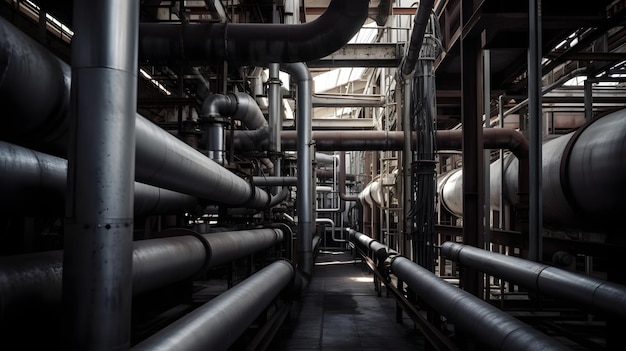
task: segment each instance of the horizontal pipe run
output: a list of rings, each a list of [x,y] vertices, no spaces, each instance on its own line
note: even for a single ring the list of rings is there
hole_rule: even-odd
[[[377,260],[379,264],[385,261],[389,255],[387,246],[386,246],[364,234],[349,228],[346,229],[349,235],[349,240],[359,245],[362,250],[370,252]]]
[[[282,176],[278,177],[272,176],[254,176],[252,179],[252,183],[256,186],[297,186],[297,177],[293,176]]]
[[[338,50],[355,35],[367,19],[369,0],[333,0],[323,14],[314,21],[303,24],[246,24],[232,23],[176,24],[166,25],[154,23],[144,23],[140,24],[139,56],[141,60],[156,63],[178,62],[182,60],[186,62],[221,62],[226,61],[234,65],[263,66],[273,63],[283,63],[306,62],[324,57]]]
[[[179,236],[138,241],[133,242],[133,296],[161,287],[190,278],[208,268],[223,264],[273,246],[282,242],[283,234],[281,229],[266,228],[237,231],[222,232],[199,235],[187,230],[175,234]],[[46,252],[0,258],[0,325],[10,321],[11,317],[27,306],[60,304],[62,294],[63,250]]]
[[[490,350],[570,350],[566,346],[540,332],[475,296],[448,283],[431,272],[402,256],[397,256],[391,262],[391,272],[403,281],[426,303],[442,314],[458,328],[478,341]]]
[[[71,68],[8,22],[0,19],[0,65],[0,72],[3,72],[0,82],[0,102],[4,106],[9,106],[8,121],[0,133],[16,143],[24,144],[39,151],[52,152],[56,155],[67,155],[69,123],[68,111],[71,80]],[[271,200],[269,194],[259,188],[251,187],[249,183],[205,156],[193,148],[140,115],[136,115],[136,180],[148,184],[230,206],[256,208],[266,208]],[[40,88],[46,93],[40,94],[47,99],[42,103],[32,104],[32,101],[22,99],[31,96]],[[28,55],[24,55],[23,47],[27,49]],[[13,97],[18,92],[21,98]],[[31,136],[36,136],[35,140],[31,140]]]
[[[0,193],[0,208],[9,213],[42,213],[58,215],[63,215],[67,183],[67,160],[54,156],[35,151],[19,146],[0,141]],[[157,214],[171,214],[194,209],[198,202],[195,197],[141,183],[135,182],[134,215]]]
[[[223,293],[170,325],[164,329],[133,347],[133,351],[144,350],[156,351],[161,350],[172,350],[176,349],[189,351],[210,349],[215,350],[227,350],[248,327],[294,278],[294,268],[289,262],[281,260],[269,265],[229,290]]]
[[[513,282],[533,291],[556,298],[568,300],[593,313],[626,317],[626,286],[608,282],[603,280],[516,257],[508,256],[465,245],[449,242],[444,242],[441,248],[441,254],[451,260],[505,280]]]

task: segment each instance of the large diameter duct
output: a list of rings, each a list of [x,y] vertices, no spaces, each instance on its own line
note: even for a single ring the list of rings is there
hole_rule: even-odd
[[[0,185],[0,206],[7,212],[12,213],[39,212],[57,215],[63,215],[63,204],[65,200],[67,181],[67,160],[0,141],[0,177],[3,181]],[[135,182],[134,189],[134,215],[177,213],[184,210],[192,210],[199,201],[194,197],[141,183]]]
[[[543,214],[544,224],[548,227],[558,227],[562,229],[601,229],[610,230],[620,223],[622,215],[626,212],[626,204],[623,200],[626,196],[626,183],[622,180],[626,174],[626,163],[617,161],[623,159],[626,142],[626,110],[620,110],[596,120],[582,127],[577,131],[548,141],[543,144],[542,156],[542,176]],[[515,196],[518,192],[519,162],[516,158],[505,158],[504,197],[510,203],[514,203]],[[449,208],[448,200],[456,196],[459,203],[462,193],[457,191],[462,185],[454,185],[450,178],[443,189],[444,200]],[[499,162],[491,167],[491,184],[499,184]],[[455,215],[462,216],[462,211],[456,211]],[[499,189],[492,188],[492,192],[499,193]],[[454,186],[457,190],[448,187]]]
[[[132,350],[185,350],[189,351],[198,350],[227,350],[248,327],[294,278],[294,269],[289,262],[283,260],[272,263],[239,284],[218,296],[170,325],[156,334],[136,345]]]
[[[469,335],[490,350],[570,350],[566,346],[518,320],[507,313],[476,297],[471,294],[448,283],[431,272],[402,256],[397,256],[391,262],[391,270],[398,278],[407,283],[410,288],[426,303],[439,312],[453,323],[455,327]]]
[[[132,288],[135,296],[173,283],[192,278],[206,269],[243,257],[278,244],[283,241],[283,230],[266,228],[248,230],[223,232],[200,235],[188,230],[181,231],[179,236],[138,241],[133,243]],[[0,258],[0,325],[9,321],[16,313],[20,313],[25,306],[38,306],[60,304],[62,295],[63,251],[46,252]]]
[[[604,281],[599,279],[516,257],[508,256],[465,245],[449,242],[444,242],[441,248],[441,254],[447,258],[491,275],[513,282],[533,291],[553,297],[570,301],[592,312],[607,315],[626,317],[626,287],[621,285]]]
[[[69,124],[67,108],[71,81],[71,69],[30,38],[23,36],[20,31],[6,21],[0,19],[0,29],[4,35],[0,39],[0,72],[5,72],[0,85],[0,89],[19,90],[22,95],[33,97],[31,89],[46,88],[46,93],[38,96],[54,97],[54,103],[38,104],[31,100],[24,102],[18,99],[11,99],[13,92],[0,95],[0,102],[8,104],[19,123],[9,123],[10,128],[3,128],[1,132],[11,135],[10,139],[19,144],[32,133],[45,136],[47,130],[50,134],[50,140],[46,137],[37,138],[36,149],[40,151],[53,150],[64,156],[67,152],[67,137]],[[258,188],[251,187],[249,183],[219,165],[191,147],[140,115],[136,115],[136,176],[138,181],[231,206],[262,208],[268,205],[270,198],[269,194]],[[21,55],[21,49],[11,46],[17,44],[11,39],[17,36],[20,46],[28,49],[29,55]],[[36,110],[31,110],[31,106],[37,106]],[[30,72],[16,74],[11,72]]]
[[[143,23],[140,27],[140,58],[153,63],[177,62],[183,60],[187,62],[218,62],[227,61],[232,64],[254,66],[262,66],[275,62],[285,63],[306,62],[326,56],[338,50],[356,34],[368,17],[369,0],[332,0],[324,14],[314,21],[304,24],[243,24],[223,23],[166,25],[154,23]]]

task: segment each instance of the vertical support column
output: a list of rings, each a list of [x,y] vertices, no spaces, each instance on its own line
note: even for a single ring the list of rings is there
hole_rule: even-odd
[[[102,1],[74,1],[74,29],[76,33],[72,41],[71,140],[69,152],[63,287],[65,341],[64,350],[127,350],[130,346],[134,178],[135,172],[135,126],[137,79],[137,55],[139,2],[122,0]]]
[[[540,261],[542,257],[542,229],[543,225],[542,214],[542,129],[542,79],[541,63],[542,51],[541,0],[529,0],[529,38],[528,61],[528,93],[529,133],[529,192],[529,259],[533,261]]]
[[[403,82],[402,86],[403,98],[402,114],[403,142],[402,160],[403,170],[403,198],[404,236],[410,239],[413,231],[413,223],[411,214],[413,191],[412,187],[411,166],[413,161],[412,134],[411,119],[412,115],[411,110],[411,86],[412,76],[402,78]],[[416,253],[411,250],[406,256],[412,259],[415,257]],[[407,247],[414,247],[412,245]]]
[[[269,112],[270,140],[270,148],[271,158],[274,163],[274,176],[279,177],[281,176],[281,157],[280,155],[282,151],[281,141],[282,123],[282,117],[281,113],[282,109],[282,98],[280,90],[282,84],[279,78],[280,68],[280,64],[276,63],[271,63],[269,66],[269,78],[268,82],[269,86],[268,93],[269,101],[268,114]],[[278,187],[273,191],[276,195],[279,191]]]
[[[484,184],[483,155],[483,138],[481,118],[482,114],[482,106],[481,87],[482,71],[480,43],[480,38],[469,36],[463,38],[461,42],[461,65],[462,87],[462,120],[463,132],[462,148],[463,152],[462,156],[463,170],[462,176],[463,188],[463,240],[464,244],[482,248],[483,222]],[[481,296],[482,286],[482,276],[477,270],[465,268],[461,271],[460,282],[463,289],[476,296]],[[470,1],[462,8],[464,19],[468,19],[473,9]]]
[[[297,139],[297,180],[298,192],[296,202],[296,206],[298,217],[298,264],[302,273],[310,275],[312,271],[313,261],[312,245],[313,233],[313,211],[314,203],[313,189],[312,148],[313,144],[312,137],[312,77],[305,63],[288,63],[281,67],[297,81],[297,106],[296,117]]]

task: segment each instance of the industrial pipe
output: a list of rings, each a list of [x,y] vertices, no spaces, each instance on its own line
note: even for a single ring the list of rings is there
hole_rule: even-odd
[[[516,257],[509,256],[496,253],[470,246],[449,242],[444,242],[441,248],[441,255],[447,258],[486,273],[520,285],[530,290],[556,298],[567,300],[594,313],[617,316],[622,318],[626,317],[626,286],[605,281],[589,276],[584,275]]]
[[[281,229],[267,228],[204,234],[201,235],[188,230],[168,230],[163,233],[176,234],[170,237],[137,241],[133,242],[132,267],[132,292],[135,296],[176,282],[191,278],[209,268],[244,257],[282,242],[284,234]],[[52,251],[0,258],[0,325],[10,321],[11,316],[21,311],[25,305],[34,306],[60,304],[62,294],[63,250]]]
[[[349,235],[349,240],[358,245],[363,251],[370,252],[377,260],[379,264],[385,261],[389,255],[387,246],[386,246],[366,235],[362,233],[356,231],[350,228],[345,228]]]
[[[408,47],[407,53],[403,58],[401,64],[401,71],[404,76],[410,75],[414,70],[418,60],[427,25],[434,5],[434,0],[419,0],[419,5],[414,18],[414,23]]]
[[[288,261],[280,260],[269,265],[237,285],[201,306],[147,339],[141,342],[131,349],[135,351],[144,350],[154,351],[179,349],[184,350],[205,350],[209,348],[213,350],[227,350],[248,327],[294,278],[294,269]]]
[[[422,300],[440,313],[453,323],[455,327],[469,335],[489,349],[494,350],[570,350],[566,346],[518,320],[505,312],[476,297],[471,294],[448,283],[428,270],[401,256],[395,256],[391,262],[391,272],[407,284]]]
[[[304,24],[249,24],[219,23],[162,25],[155,23],[142,23],[140,27],[140,59],[155,64],[175,61],[196,62],[222,62],[227,60],[230,64],[252,66],[263,66],[273,63],[285,63],[306,62],[326,56],[338,50],[356,34],[368,17],[369,0],[333,0],[323,14],[314,21]]]
[[[626,110],[620,110],[586,124],[576,131],[545,142],[542,148],[543,221],[546,227],[557,227],[563,229],[591,229],[595,231],[601,229],[610,230],[620,225],[621,218],[626,209],[626,204],[623,200],[626,195],[626,184],[622,181],[626,174],[626,164],[616,161],[622,157],[626,143]],[[514,158],[505,158],[504,196],[510,203],[520,191],[518,178],[525,172],[519,171],[519,160]],[[492,170],[491,184],[496,183],[500,173]],[[513,150],[519,149],[512,142]],[[500,191],[492,187],[492,192]],[[445,183],[451,184],[452,178]],[[500,167],[499,163],[491,167]]]
[[[0,102],[11,107],[13,114],[20,117],[20,123],[9,124],[10,128],[3,128],[2,132],[11,135],[11,139],[18,144],[32,132],[45,136],[47,130],[51,133],[49,138],[43,137],[39,138],[33,147],[40,151],[57,150],[59,155],[65,155],[67,151],[67,132],[69,127],[68,112],[64,107],[68,102],[71,80],[69,67],[6,21],[0,19],[0,57],[7,57],[4,61],[0,60],[0,72],[6,72],[0,84],[0,89],[16,89],[26,96],[32,96],[30,89],[41,86],[48,92],[45,96],[55,96],[54,103],[46,104],[19,103],[19,99],[10,100],[13,93],[4,95],[0,94]],[[269,194],[258,188],[251,187],[249,183],[229,171],[140,115],[135,115],[136,143],[136,176],[138,181],[231,206],[238,207],[263,208],[267,206],[270,200]],[[28,48],[30,55],[21,55],[22,47]],[[37,105],[38,109],[31,111],[30,106]],[[16,42],[10,38],[16,37],[20,40]],[[48,120],[52,116],[56,116],[53,121]],[[19,44],[18,49],[12,46]],[[33,72],[28,74],[19,72]]]
[[[3,181],[0,185],[0,205],[6,213],[24,213],[43,212],[62,216],[63,204],[65,200],[67,183],[67,160],[0,141],[0,177]],[[171,214],[186,210],[193,210],[199,201],[194,197],[141,183],[135,182],[134,187],[134,215],[157,214]]]
[[[311,137],[312,129],[312,107],[311,102],[312,78],[307,66],[303,63],[291,63],[281,65],[281,69],[290,74],[297,84],[297,111],[296,115],[297,137],[297,166],[298,192],[296,202],[296,207],[298,215],[298,268],[306,275],[310,275],[312,271],[313,259],[312,251],[313,215],[312,200],[313,196],[312,171],[312,141]]]

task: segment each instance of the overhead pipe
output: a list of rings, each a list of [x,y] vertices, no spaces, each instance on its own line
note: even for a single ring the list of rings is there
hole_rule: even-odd
[[[527,325],[507,313],[476,297],[469,293],[450,284],[426,269],[402,256],[397,256],[391,259],[391,272],[404,282],[426,303],[446,317],[455,327],[470,335],[487,348],[493,350],[571,350],[565,345]]]
[[[6,72],[0,84],[1,89],[15,90],[5,95],[0,94],[0,102],[11,107],[11,111],[15,116],[19,116],[20,123],[9,124],[10,128],[3,128],[2,133],[10,134],[13,142],[22,145],[21,138],[28,139],[29,132],[43,135],[32,147],[38,151],[57,150],[59,155],[65,155],[67,151],[67,137],[69,125],[67,108],[71,82],[70,67],[4,20],[0,20],[0,29],[4,35],[0,39],[0,57],[6,57],[5,61],[0,61],[0,71]],[[251,187],[249,183],[213,161],[140,115],[136,114],[136,159],[136,176],[138,181],[220,203],[228,206],[258,208],[265,208],[270,200],[269,194],[258,188]],[[40,105],[11,98],[16,90],[25,96],[32,96],[32,90],[40,86],[45,87],[47,93],[41,96],[54,97],[53,103]],[[22,55],[22,47],[29,49],[29,56]],[[30,110],[33,105],[37,105],[38,109]],[[50,134],[49,138],[45,137],[47,130]],[[18,38],[17,43],[12,37]],[[55,116],[53,120],[48,119]]]
[[[137,107],[137,57],[139,14],[139,2],[125,0],[99,1],[76,0],[73,7],[73,25],[76,32],[72,39],[71,51],[72,72],[72,88],[70,94],[70,128],[68,148],[67,196],[64,226],[63,285],[63,350],[111,350],[124,349],[130,345],[132,286],[133,196],[135,176],[135,115]],[[93,17],[94,8],[99,15]]]
[[[403,58],[401,64],[401,71],[404,76],[409,76],[414,70],[418,60],[427,25],[434,5],[434,0],[421,0],[415,14],[413,27],[406,55]]]
[[[208,348],[216,350],[227,350],[269,305],[294,279],[294,267],[287,261],[281,260],[272,263],[235,286],[211,300],[132,348],[133,351],[146,350],[154,351],[179,349],[184,350],[204,350]]]
[[[284,235],[281,229],[265,228],[204,234],[200,235],[189,230],[167,230],[163,233],[178,235],[163,238],[135,241],[133,245],[132,262],[132,292],[135,296],[181,281],[192,278],[210,268],[238,259],[281,243]],[[10,322],[12,316],[21,312],[25,306],[39,306],[60,304],[62,295],[63,251],[59,250],[15,256],[0,257],[0,325]]]
[[[63,204],[65,200],[67,181],[67,160],[57,157],[0,141],[0,179],[4,179],[0,186],[0,205],[6,213],[45,212],[49,214],[63,215]],[[192,196],[164,189],[141,183],[135,181],[134,188],[134,215],[159,214],[171,214],[186,210],[193,210],[198,203],[198,199]]]
[[[312,107],[311,103],[312,83],[312,77],[305,63],[289,63],[281,65],[281,69],[289,74],[296,81],[297,89],[297,111],[296,115],[297,137],[297,167],[298,191],[296,203],[298,218],[298,267],[305,276],[311,276],[313,260],[312,250],[313,214],[312,194],[313,190],[312,177],[313,173],[312,166],[312,141],[311,137],[312,129]]]
[[[358,32],[368,16],[369,0],[333,0],[323,14],[314,21],[303,24],[256,24],[210,23],[197,24],[189,23],[166,25],[154,23],[142,23],[140,27],[140,45],[139,55],[140,59],[155,64],[175,61],[198,62],[220,62],[227,61],[232,64],[251,66],[264,66],[271,63],[285,63],[306,62],[326,56],[338,50]]]
[[[626,286],[621,285],[547,265],[516,257],[504,255],[470,246],[449,242],[444,242],[441,248],[441,254],[446,258],[505,280],[513,282],[533,291],[555,298],[567,300],[593,313],[626,317]]]

